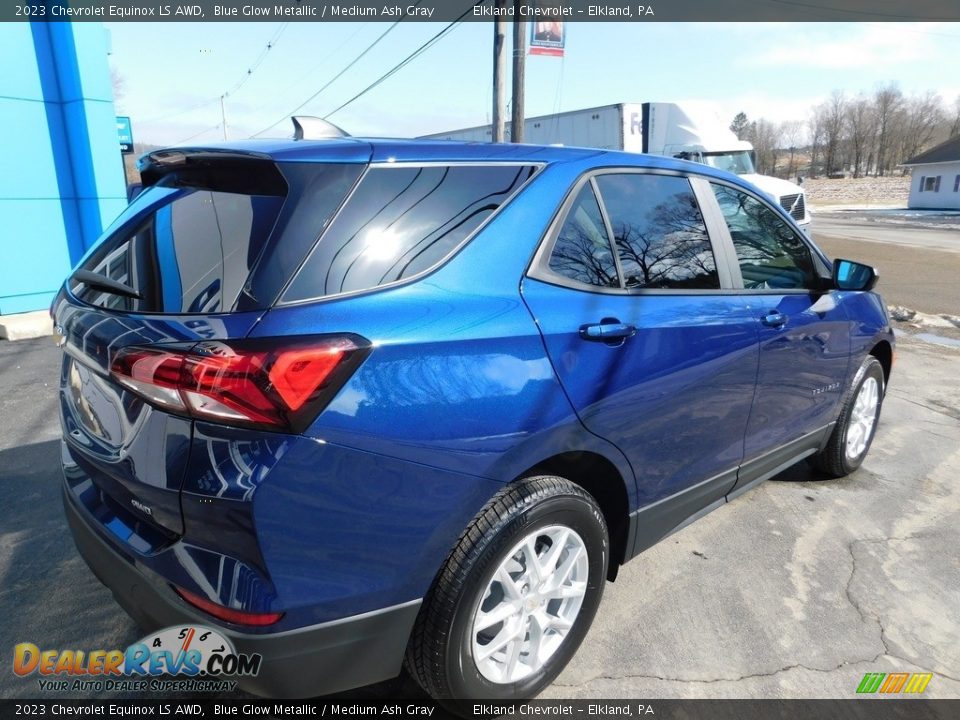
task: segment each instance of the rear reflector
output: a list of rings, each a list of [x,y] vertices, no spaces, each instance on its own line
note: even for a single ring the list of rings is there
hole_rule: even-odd
[[[220,605],[200,596],[178,587],[173,589],[189,604],[220,620],[235,624],[260,627],[274,624],[282,618],[283,613],[254,613],[238,610]]]
[[[369,343],[354,334],[306,338],[241,341],[204,341],[188,347],[159,345],[146,347],[133,346],[121,349],[113,358],[111,372],[117,382],[148,401],[175,413],[232,425],[302,432],[329,402],[368,354]]]

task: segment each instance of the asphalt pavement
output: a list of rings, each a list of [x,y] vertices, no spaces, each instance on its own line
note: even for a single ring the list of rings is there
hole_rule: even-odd
[[[893,378],[875,443],[862,469],[845,479],[827,482],[800,463],[650,549],[623,568],[616,583],[608,585],[597,619],[581,650],[544,697],[850,698],[865,672],[933,672],[925,696],[960,698],[960,488],[960,387],[957,382],[960,351],[907,339],[900,341]],[[35,678],[21,679],[10,671],[13,645],[29,641],[43,648],[109,649],[126,647],[142,635],[76,555],[61,509],[56,387],[61,354],[48,339],[0,343],[0,662],[0,697],[42,697]],[[421,694],[408,677],[351,693],[361,698],[417,697]]]
[[[960,698],[960,491],[960,388],[957,383],[960,351],[908,340],[898,344],[896,364],[875,442],[862,468],[842,480],[824,480],[801,463],[710,514],[626,564],[615,583],[608,586],[594,626],[572,663],[544,696],[559,698],[850,698],[866,672],[934,672],[926,697]]]
[[[926,313],[960,315],[960,225],[946,229],[935,229],[857,219],[850,217],[837,218],[832,214],[827,217],[814,215],[812,230],[814,241],[830,256],[856,260],[873,265],[878,269],[880,278],[877,289],[888,305],[899,305]]]

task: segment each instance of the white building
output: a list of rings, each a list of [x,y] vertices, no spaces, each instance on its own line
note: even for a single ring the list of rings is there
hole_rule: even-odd
[[[912,176],[908,207],[920,209],[960,209],[960,136],[956,136],[941,144],[907,161],[903,165],[911,169]]]

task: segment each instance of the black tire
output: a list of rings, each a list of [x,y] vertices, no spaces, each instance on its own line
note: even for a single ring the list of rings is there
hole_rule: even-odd
[[[863,361],[854,378],[843,400],[840,416],[824,449],[809,459],[812,467],[833,478],[839,478],[847,475],[859,468],[868,452],[877,428],[885,390],[883,368],[875,357],[868,355]],[[849,457],[847,451],[847,441],[856,401],[864,385],[871,378],[876,381],[879,392],[872,427],[863,450],[853,457]]]
[[[592,622],[601,599],[609,560],[608,532],[604,518],[595,500],[581,488],[560,477],[540,476],[525,479],[507,486],[492,498],[467,528],[450,554],[424,601],[410,639],[405,660],[408,671],[428,694],[438,700],[463,700],[480,698],[510,700],[534,697],[554,680],[577,650]],[[555,525],[573,529],[584,542],[588,562],[587,589],[578,613],[561,644],[538,671],[517,683],[494,683],[483,676],[473,658],[473,619],[494,573],[514,546],[533,531]]]

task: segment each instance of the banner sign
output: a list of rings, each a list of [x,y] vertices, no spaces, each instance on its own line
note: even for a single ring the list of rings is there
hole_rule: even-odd
[[[566,23],[559,20],[536,20],[530,23],[529,55],[542,55],[562,57],[564,55]],[[536,7],[545,9],[549,7],[556,8],[555,4],[551,5],[547,3],[537,2]]]

